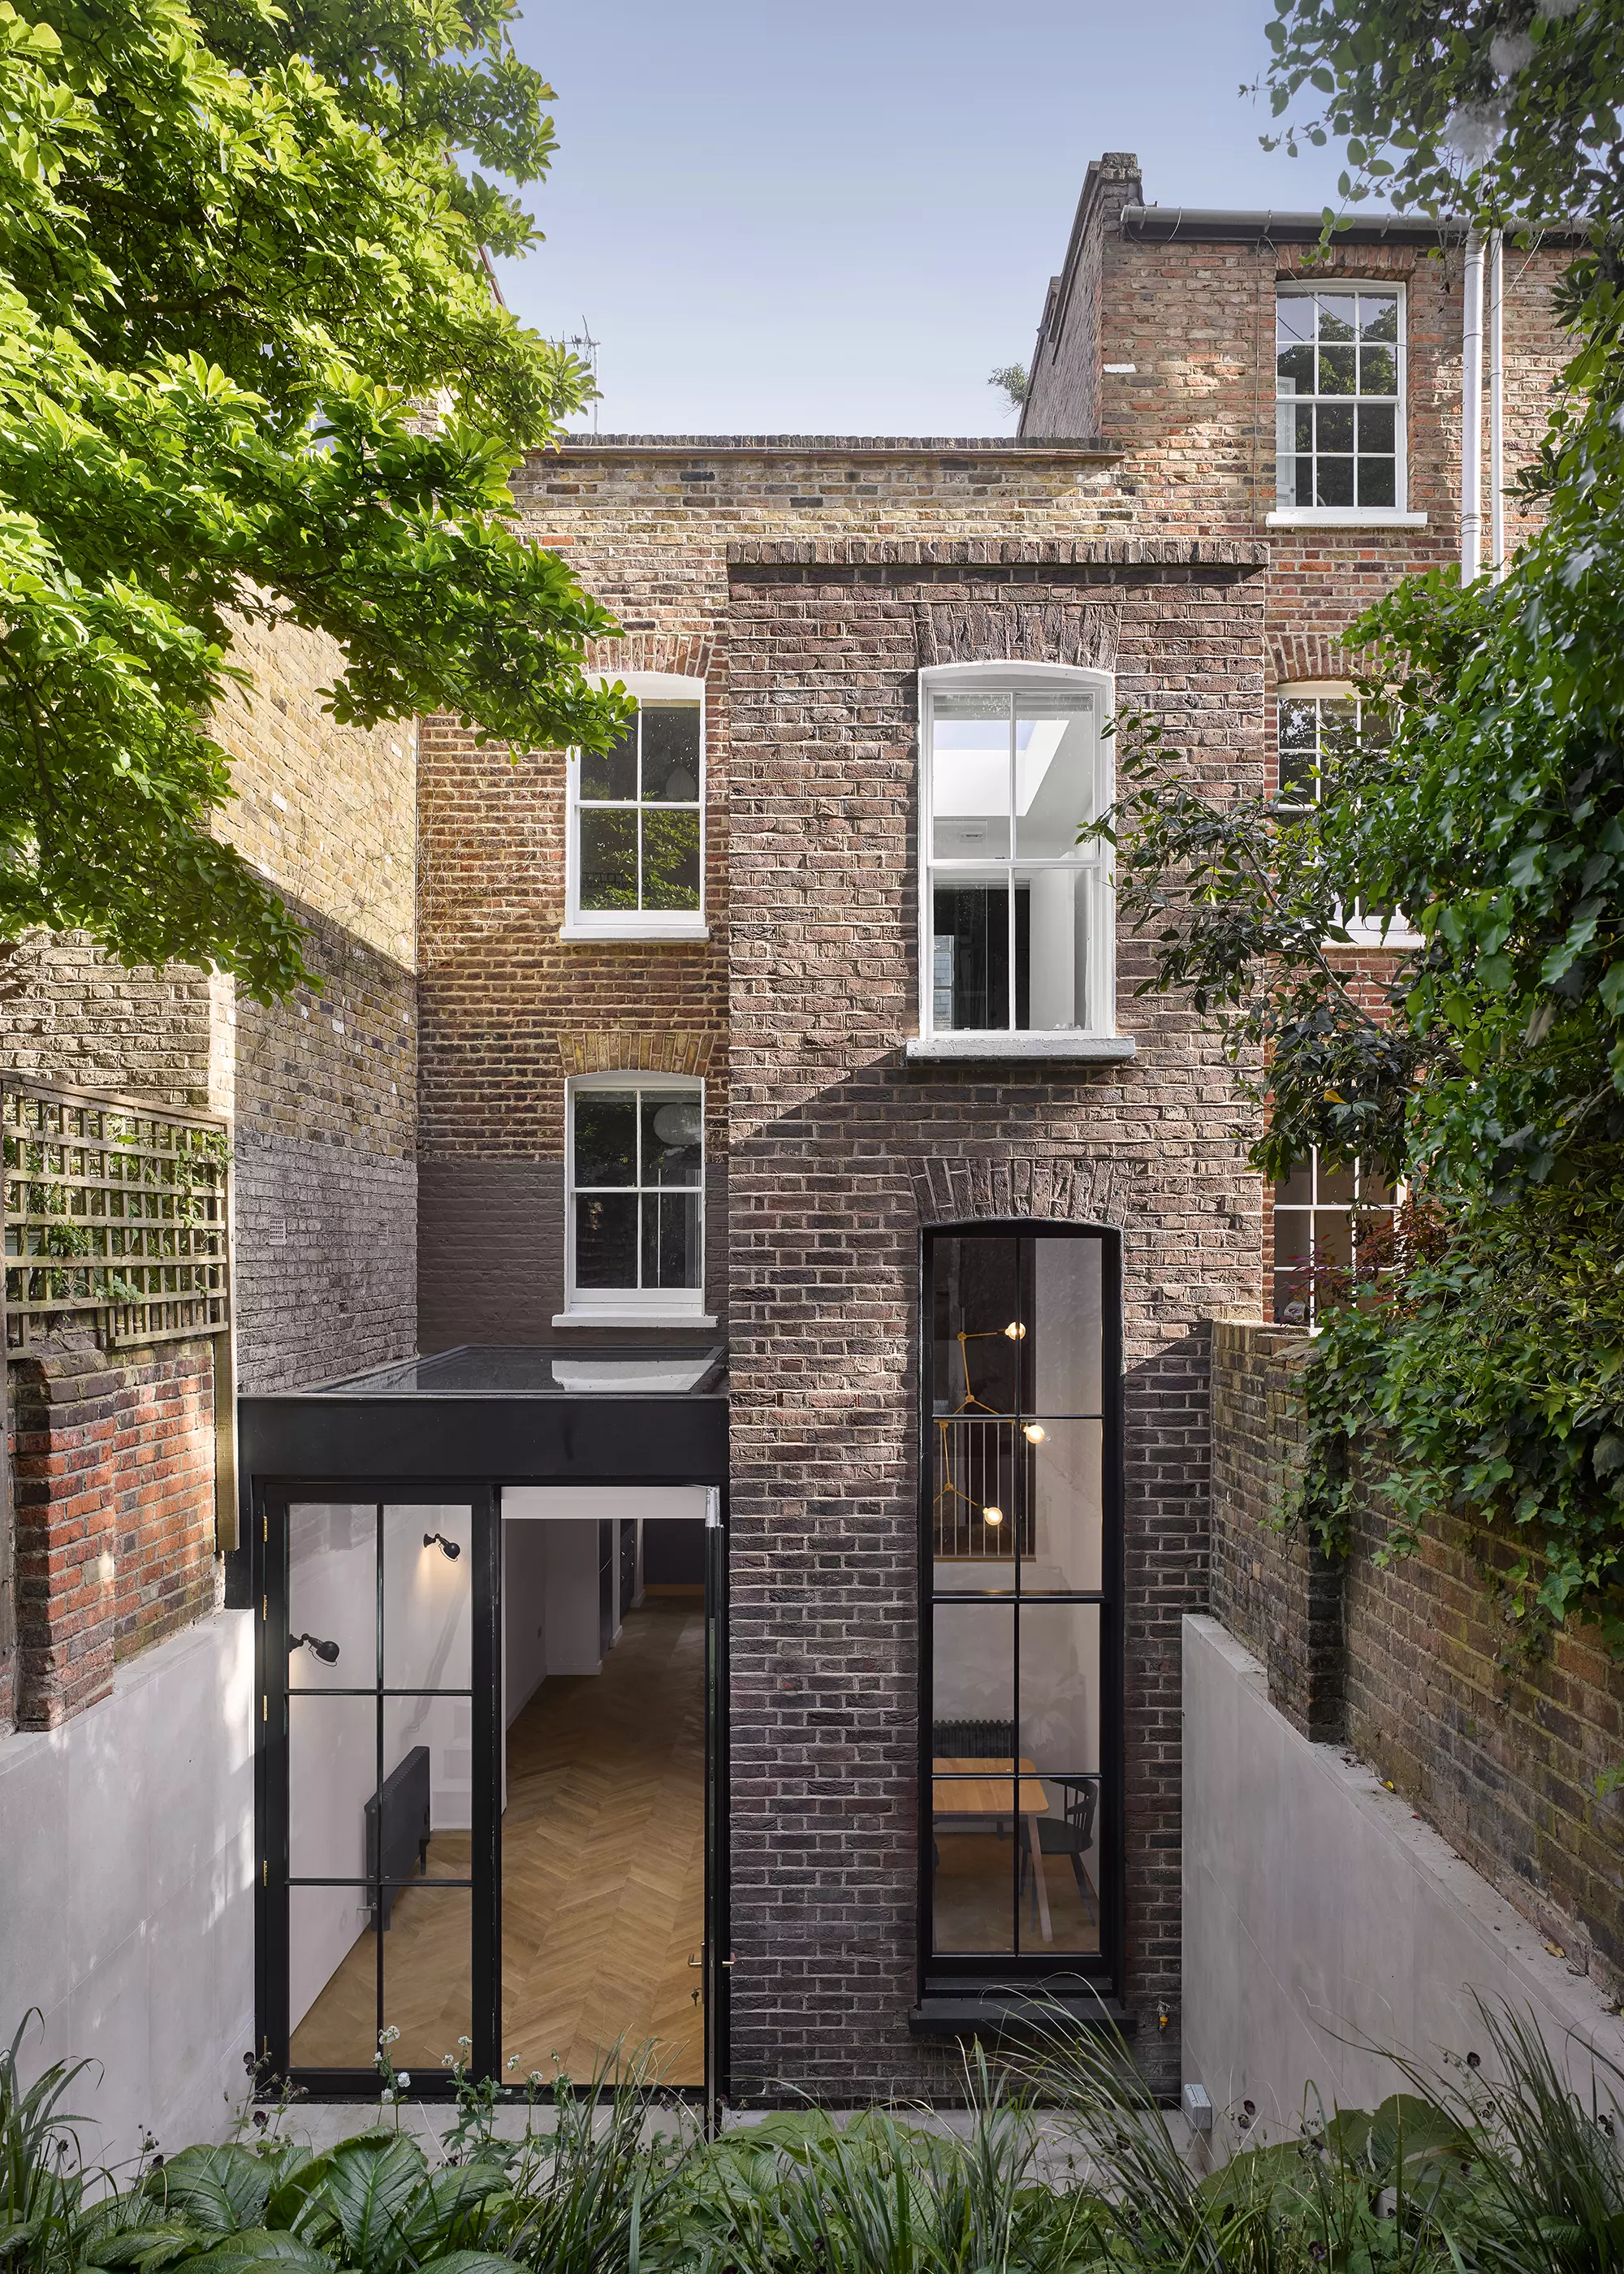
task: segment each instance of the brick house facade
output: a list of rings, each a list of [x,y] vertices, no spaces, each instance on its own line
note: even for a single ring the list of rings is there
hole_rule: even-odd
[[[1049,291],[1019,433],[1011,443],[785,437],[571,437],[521,476],[522,521],[618,614],[627,636],[594,659],[605,671],[694,674],[706,688],[707,940],[659,945],[568,937],[565,761],[530,759],[517,797],[505,760],[435,722],[425,728],[421,1279],[425,1349],[499,1318],[502,1334],[545,1339],[562,1297],[565,1089],[591,1033],[601,1067],[668,1066],[704,1076],[710,1203],[705,1306],[726,1327],[731,1362],[732,2053],[734,2090],[853,2094],[944,2088],[921,1949],[921,1239],[930,1224],[1010,1219],[1106,1224],[1122,1236],[1124,1426],[1121,2011],[1158,2086],[1177,2083],[1180,1982],[1180,1615],[1207,1602],[1210,1321],[1265,1306],[1270,1211],[1244,1156],[1233,1068],[1184,1005],[1134,993],[1148,960],[1131,938],[1116,942],[1115,1028],[1132,1055],[934,1059],[920,1050],[921,669],[1014,660],[1099,666],[1213,785],[1257,788],[1274,777],[1279,695],[1344,681],[1342,629],[1395,579],[1457,554],[1461,245],[1406,223],[1355,230],[1320,262],[1306,220],[1165,212],[1144,206],[1134,162],[1109,156],[1089,170],[1064,273]],[[1274,304],[1280,285],[1403,295],[1402,504],[1358,516],[1277,508]],[[1547,250],[1512,263],[1505,306],[1507,464],[1530,455],[1562,350],[1550,297],[1561,256]]]
[[[262,1393],[460,1344],[729,1353],[728,1636],[731,2087],[737,2097],[955,2094],[966,1974],[937,1977],[923,1942],[936,1721],[929,1683],[931,1347],[921,1276],[954,1227],[1086,1232],[1120,1270],[1120,1584],[1096,1585],[1114,1750],[1095,1780],[1108,1893],[1101,1988],[1159,2091],[1180,2076],[1182,1620],[1210,1607],[1213,1321],[1268,1312],[1272,1212],[1250,1169],[1236,1069],[1185,1003],[1136,992],[1150,958],[1125,930],[1104,953],[1110,1000],[1087,1016],[1034,1018],[1018,1008],[1036,919],[1009,872],[1009,1032],[939,1011],[923,712],[944,689],[1048,682],[1149,716],[1215,793],[1274,781],[1281,699],[1345,681],[1340,632],[1399,576],[1456,557],[1461,386],[1459,239],[1402,222],[1356,228],[1320,261],[1310,221],[1147,207],[1133,159],[1091,166],[1062,273],[1049,290],[1019,433],[984,439],[570,435],[515,477],[523,534],[560,553],[621,625],[591,667],[703,721],[701,787],[667,801],[703,816],[680,917],[643,922],[644,792],[590,794],[576,757],[482,746],[449,719],[339,737],[313,703],[326,659],[297,643],[260,660],[269,699],[225,724],[238,770],[235,836],[307,920],[324,991],[264,1013],[195,974],[108,974],[73,942],[42,943],[0,1027],[10,1067],[230,1113],[236,1165],[238,1387]],[[1281,504],[1274,325],[1285,296],[1369,294],[1402,306],[1394,503],[1363,513]],[[703,1100],[703,1178],[680,1201],[704,1234],[671,1302],[606,1309],[581,1253],[579,1116],[605,1081]],[[1530,456],[1563,351],[1551,296],[1563,256],[1547,248],[1507,264],[1507,465]],[[184,1354],[130,1360],[113,1386],[66,1352],[12,1391],[45,1458],[74,1398],[139,1397],[191,1396]],[[588,806],[635,808],[632,915],[583,921],[579,883]],[[132,1590],[105,1608],[107,1667],[190,1584],[144,1547]]]

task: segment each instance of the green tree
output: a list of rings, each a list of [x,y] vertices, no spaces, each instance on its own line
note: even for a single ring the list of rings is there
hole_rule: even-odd
[[[83,926],[125,960],[215,963],[260,998],[284,991],[301,973],[297,927],[279,900],[207,826],[230,794],[229,758],[207,729],[211,707],[239,669],[229,655],[234,626],[288,621],[330,634],[344,658],[328,699],[337,720],[360,725],[440,709],[520,748],[605,742],[620,709],[582,674],[583,644],[610,622],[555,558],[510,529],[512,470],[590,391],[590,375],[563,350],[520,328],[492,293],[481,242],[517,252],[536,236],[517,200],[458,169],[458,147],[522,180],[545,169],[552,139],[545,84],[511,55],[501,1],[380,0],[350,15],[237,0],[199,14],[172,0],[46,0],[27,17],[0,0],[0,938],[34,926]]]
[[[1327,1547],[1345,1547],[1355,1502],[1379,1482],[1395,1515],[1387,1551],[1402,1551],[1440,1510],[1462,1513],[1530,1638],[1573,1613],[1595,1619],[1624,1657],[1624,40],[1605,0],[1454,0],[1454,5],[1277,0],[1271,87],[1287,143],[1348,137],[1350,201],[1383,187],[1399,203],[1509,229],[1522,241],[1575,214],[1590,232],[1562,290],[1576,345],[1538,462],[1522,479],[1545,523],[1499,585],[1435,573],[1402,586],[1350,629],[1367,700],[1384,708],[1391,734],[1330,750],[1315,805],[1210,798],[1153,734],[1126,753],[1118,829],[1127,905],[1157,941],[1157,987],[1185,986],[1253,1065],[1268,1118],[1252,1159],[1270,1178],[1314,1144],[1335,1163],[1363,1156],[1423,1193],[1380,1279],[1327,1310],[1304,1389],[1311,1431],[1302,1510]],[[1418,934],[1382,989],[1355,982],[1333,953],[1355,907]],[[1379,1442],[1388,1459],[1374,1480],[1361,1450]],[[1306,91],[1322,105],[1301,123],[1289,116]]]

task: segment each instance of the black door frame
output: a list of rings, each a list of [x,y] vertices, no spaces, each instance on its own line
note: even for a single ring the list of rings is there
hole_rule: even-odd
[[[256,1689],[262,1701],[255,1760],[256,1849],[254,1991],[259,2087],[273,2097],[284,2081],[328,2100],[376,2100],[380,2083],[377,2069],[290,2071],[289,2008],[289,1914],[288,1743],[289,1658],[288,1509],[295,1502],[326,1501],[398,1507],[466,1503],[472,1510],[472,1874],[470,2074],[500,2082],[501,1545],[500,1487],[487,1479],[358,1478],[251,1479],[249,1540],[256,1638]],[[727,2092],[730,1879],[729,1846],[726,1489],[707,1487],[705,1773],[706,1883],[702,1984],[706,2022],[705,2082],[701,2087],[672,2088],[680,2097],[701,2100],[712,2127]],[[431,2072],[413,2077],[412,2098],[446,2099],[456,2090],[450,2076]],[[553,1484],[557,1477],[507,1482]],[[624,1480],[631,1490],[654,1480]]]

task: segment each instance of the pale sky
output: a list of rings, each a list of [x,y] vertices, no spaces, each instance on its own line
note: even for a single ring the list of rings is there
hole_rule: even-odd
[[[1259,148],[1268,110],[1236,92],[1259,72],[1270,0],[1033,0],[1019,9],[950,0],[691,1],[686,7],[645,0],[530,0],[516,44],[554,86],[560,148],[550,179],[532,196],[548,241],[525,261],[500,264],[504,293],[523,319],[559,336],[590,329],[598,345],[602,431],[989,434],[1013,431],[1013,418],[985,379],[993,365],[1028,359],[1049,276],[1060,267],[1086,163],[1106,149],[1137,151],[1150,202],[1316,210],[1335,195],[1339,161],[1328,149],[1295,160]]]

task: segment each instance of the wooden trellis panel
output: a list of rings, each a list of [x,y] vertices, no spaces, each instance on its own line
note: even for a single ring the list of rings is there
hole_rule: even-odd
[[[71,1327],[92,1330],[105,1347],[132,1346],[227,1332],[229,1326],[229,1188],[230,1146],[223,1122],[124,1100],[9,1081],[0,1089],[3,1151],[5,1346],[12,1355],[22,1355],[48,1333]]]

